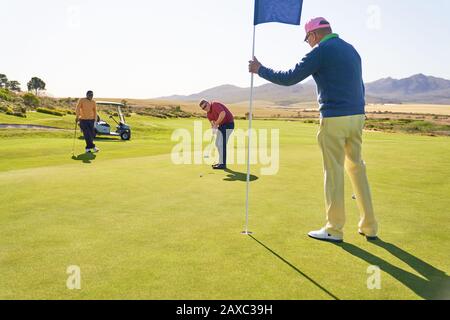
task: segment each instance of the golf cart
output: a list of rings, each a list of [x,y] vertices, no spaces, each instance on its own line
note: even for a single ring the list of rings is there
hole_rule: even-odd
[[[131,130],[130,126],[125,123],[124,117],[121,108],[125,106],[121,103],[112,102],[96,101],[97,106],[112,106],[117,107],[117,113],[119,118],[119,122],[111,115],[108,117],[118,124],[117,125],[115,133],[111,131],[111,126],[97,115],[97,121],[95,125],[95,135],[102,135],[119,136],[123,140],[130,140],[131,136]]]

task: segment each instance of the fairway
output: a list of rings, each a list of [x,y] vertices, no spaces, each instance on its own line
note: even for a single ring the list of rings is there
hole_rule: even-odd
[[[376,213],[380,226],[380,241],[369,243],[356,232],[359,215],[348,178],[345,191],[347,216],[344,243],[337,245],[314,241],[306,236],[307,232],[321,228],[325,222],[322,161],[316,139],[317,125],[285,121],[254,121],[255,128],[280,129],[280,169],[276,176],[262,176],[258,165],[252,166],[253,180],[250,185],[250,230],[255,233],[251,236],[241,235],[245,221],[245,165],[231,165],[228,172],[214,171],[207,165],[173,165],[170,154],[175,143],[169,138],[176,128],[193,129],[193,119],[160,119],[134,115],[127,119],[133,130],[132,141],[105,138],[95,141],[102,151],[94,156],[83,155],[84,140],[77,139],[76,158],[71,158],[74,116],[60,117],[29,112],[27,120],[0,114],[0,123],[30,123],[66,128],[60,131],[0,129],[0,249],[0,299],[423,299],[450,298],[449,264],[450,240],[449,226],[450,218],[450,138],[373,132],[365,132],[364,150]],[[79,266],[81,271],[81,290],[69,290],[66,286],[68,266]],[[381,267],[381,289],[368,289],[369,267],[375,265]],[[236,121],[237,128],[247,129],[247,121]]]

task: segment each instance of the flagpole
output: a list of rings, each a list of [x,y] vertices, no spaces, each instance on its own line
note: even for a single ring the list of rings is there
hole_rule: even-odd
[[[249,197],[250,175],[250,149],[251,145],[252,127],[252,121],[253,99],[254,75],[254,73],[251,73],[250,99],[249,108],[249,128],[248,133],[247,166],[246,189],[246,215],[245,230],[241,234],[248,235],[253,234],[248,230],[249,212]],[[256,24],[253,27],[253,36],[252,57],[253,61],[255,54],[255,46]]]

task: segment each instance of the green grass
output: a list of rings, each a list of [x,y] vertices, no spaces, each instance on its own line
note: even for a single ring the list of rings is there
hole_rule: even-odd
[[[244,165],[231,165],[232,173],[214,172],[206,165],[172,165],[169,154],[174,144],[169,138],[175,128],[193,129],[192,119],[168,120],[139,116],[128,118],[134,133],[131,141],[101,140],[97,142],[102,151],[94,159],[82,156],[72,160],[73,116],[59,117],[31,112],[26,120],[0,114],[0,123],[34,123],[66,128],[62,131],[0,130],[0,248],[0,299],[335,299],[414,299],[449,298],[449,240],[450,138],[371,132],[365,134],[364,151],[382,240],[371,244],[357,234],[358,213],[348,180],[346,186],[347,223],[345,230],[345,245],[336,245],[313,241],[305,236],[308,231],[321,227],[324,222],[321,157],[315,138],[318,125],[283,121],[254,121],[257,128],[280,128],[280,172],[274,176],[260,176],[259,166],[252,166],[252,173],[259,178],[251,183],[250,229],[254,232],[254,238],[240,235],[245,219],[245,198]],[[66,289],[66,268],[71,265],[81,266],[81,290]],[[367,267],[378,264],[382,270],[380,290],[367,290]],[[77,139],[77,154],[81,154],[84,142]],[[246,121],[238,121],[237,127],[246,128]]]
[[[368,119],[366,122],[366,128],[368,129],[385,131],[394,132],[403,132],[413,134],[443,135],[448,136],[450,135],[450,125],[443,125],[437,124],[427,121],[422,120],[402,119],[392,119],[386,118],[384,119]]]

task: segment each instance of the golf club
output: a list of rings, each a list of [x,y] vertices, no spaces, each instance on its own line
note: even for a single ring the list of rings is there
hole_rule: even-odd
[[[73,141],[72,156],[75,156],[74,152],[75,150],[75,145],[77,130],[77,125],[78,125],[77,121],[75,121],[74,136]]]
[[[217,134],[217,129],[213,129],[213,132],[211,140],[210,145],[213,144],[214,140],[215,141]],[[210,158],[210,153],[205,155],[204,156],[205,160],[206,159]]]

